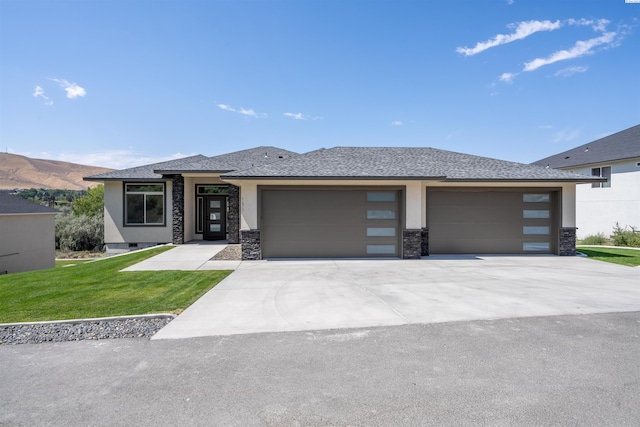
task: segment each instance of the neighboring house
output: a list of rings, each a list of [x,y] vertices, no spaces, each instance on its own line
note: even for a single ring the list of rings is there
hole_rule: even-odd
[[[535,162],[533,164],[587,175],[600,176],[607,181],[578,186],[576,193],[576,221],[578,238],[583,238],[600,233],[610,236],[616,223],[623,227],[631,226],[640,228],[640,124],[628,129]]]
[[[55,267],[55,215],[59,212],[53,209],[36,204],[4,192],[0,192],[0,274],[14,273]]]
[[[105,183],[105,242],[110,253],[167,242],[178,244],[193,240],[227,240],[231,243],[241,243],[243,259],[303,257],[391,257],[414,259],[426,254],[478,253],[575,255],[575,184],[599,182],[603,179],[563,171],[429,148],[390,148],[340,147],[319,150],[300,155],[273,147],[260,147],[215,157],[199,156],[87,177]]]

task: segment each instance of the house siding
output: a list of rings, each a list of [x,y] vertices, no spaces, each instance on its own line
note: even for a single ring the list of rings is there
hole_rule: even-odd
[[[21,272],[51,268],[55,268],[55,213],[50,214],[4,214],[0,215],[0,264],[0,274]]]
[[[165,195],[165,226],[124,226],[124,198],[123,193],[124,183],[120,181],[108,181],[104,183],[105,199],[104,224],[105,242],[107,254],[114,254],[128,251],[132,248],[141,248],[171,242],[173,237],[172,226],[173,222],[172,207],[172,182],[166,182]]]
[[[590,184],[578,185],[576,191],[576,216],[577,238],[582,239],[590,235],[602,233],[609,237],[617,221],[622,227],[627,226],[640,227],[640,169],[637,165],[640,161],[640,157],[629,160],[594,164],[564,169],[591,176],[591,169],[596,167],[611,166],[611,186],[603,188],[592,188]]]

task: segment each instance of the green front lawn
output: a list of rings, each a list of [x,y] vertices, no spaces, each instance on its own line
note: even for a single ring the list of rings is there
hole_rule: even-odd
[[[635,267],[636,266],[640,266],[640,250],[627,249],[609,248],[583,247],[577,246],[578,251],[587,255],[590,259],[594,259],[618,264]]]
[[[70,319],[142,314],[180,311],[187,307],[231,273],[231,271],[157,271],[119,272],[119,270],[172,248],[162,247],[93,262],[79,263],[75,265],[40,271],[12,274],[0,276],[0,323]]]

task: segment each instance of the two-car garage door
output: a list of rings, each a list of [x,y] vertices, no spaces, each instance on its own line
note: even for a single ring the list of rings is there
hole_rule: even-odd
[[[285,257],[321,258],[326,257],[349,258],[358,257],[400,257],[399,237],[401,233],[399,222],[401,217],[400,208],[400,191],[393,189],[350,189],[318,188],[316,189],[264,189],[261,193],[261,228],[262,254],[264,258]]]

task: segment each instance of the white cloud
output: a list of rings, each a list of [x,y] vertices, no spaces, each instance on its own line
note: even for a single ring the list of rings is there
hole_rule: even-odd
[[[507,4],[509,5],[513,5],[515,2],[515,0],[507,0]]]
[[[565,22],[570,25],[585,26],[591,26],[594,31],[599,32],[605,32],[606,28],[610,21],[606,19],[589,20],[582,18],[577,20],[575,19],[569,19]]]
[[[37,85],[34,90],[33,95],[34,97],[38,98],[38,97],[42,98],[45,104],[49,106],[53,105],[53,101],[48,97],[45,94],[44,96],[44,92],[43,88]]]
[[[615,41],[616,32],[610,32],[602,34],[602,36],[583,41],[577,41],[571,49],[557,51],[545,58],[537,58],[526,63],[523,70],[527,72],[533,71],[543,66],[555,63],[556,62],[573,59],[582,56],[595,53],[594,52],[593,48],[605,44],[610,44]]]
[[[309,117],[308,116],[301,113],[294,113],[286,112],[282,115],[293,118],[297,120],[308,120]]]
[[[394,126],[402,126],[404,123],[402,121],[398,120],[394,121],[392,121],[391,125]]]
[[[64,79],[50,78],[50,80],[58,83],[67,93],[67,98],[72,99],[79,97],[84,97],[86,94],[86,90],[74,82],[70,82]]]
[[[266,118],[268,114],[264,113],[257,113],[252,109],[246,109],[242,107],[238,109],[232,107],[226,104],[217,104],[218,107],[226,111],[234,112],[239,114],[256,118]]]
[[[533,20],[514,24],[509,24],[508,28],[515,28],[514,32],[510,34],[498,34],[486,41],[477,43],[475,47],[471,48],[465,47],[460,47],[456,48],[456,52],[469,56],[474,55],[490,48],[515,41],[523,39],[537,32],[544,31],[552,31],[561,27],[561,22],[559,21],[552,22],[548,20],[542,21],[537,21]]]
[[[561,142],[570,141],[576,139],[580,134],[580,129],[564,129],[564,130],[557,132],[556,133],[553,140],[554,143]]]
[[[589,68],[586,66],[573,66],[571,67],[565,68],[554,73],[554,76],[559,77],[569,77],[575,74],[580,73],[586,72]]]
[[[503,73],[500,77],[499,75],[499,80],[506,83],[512,83],[514,79],[518,74],[516,73]]]
[[[551,129],[554,127],[551,125],[539,125],[538,128],[541,129]]]

